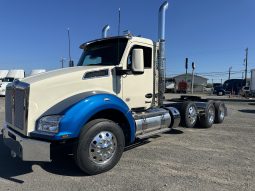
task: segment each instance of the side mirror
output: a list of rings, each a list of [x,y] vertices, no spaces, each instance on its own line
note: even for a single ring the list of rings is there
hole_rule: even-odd
[[[144,58],[143,49],[133,49],[132,52],[132,72],[135,74],[143,74],[144,72]]]

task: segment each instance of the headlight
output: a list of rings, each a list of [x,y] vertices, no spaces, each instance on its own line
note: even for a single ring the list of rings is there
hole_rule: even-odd
[[[61,120],[63,116],[55,115],[51,115],[53,116],[49,116],[43,117],[41,118],[38,123],[37,130],[47,132],[58,133],[59,129],[59,125],[60,121]]]

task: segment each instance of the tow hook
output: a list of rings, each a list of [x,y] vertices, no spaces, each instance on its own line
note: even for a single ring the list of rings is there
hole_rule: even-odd
[[[12,158],[16,158],[17,154],[13,151],[11,149],[11,156]]]

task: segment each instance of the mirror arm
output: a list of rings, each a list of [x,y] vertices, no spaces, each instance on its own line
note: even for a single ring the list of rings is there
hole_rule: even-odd
[[[132,71],[132,73],[137,75],[142,74],[144,74],[144,71]]]
[[[129,69],[124,69],[121,67],[115,67],[115,71],[117,76],[125,75],[130,73],[131,70]]]

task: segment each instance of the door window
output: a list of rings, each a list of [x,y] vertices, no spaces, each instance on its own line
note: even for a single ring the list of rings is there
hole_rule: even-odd
[[[127,69],[130,69],[131,71],[132,66],[131,68],[132,64],[132,53],[133,49],[143,49],[144,57],[144,66],[145,70],[147,68],[151,68],[152,66],[152,48],[148,47],[141,46],[137,45],[136,45],[132,47],[129,53],[127,60]]]

